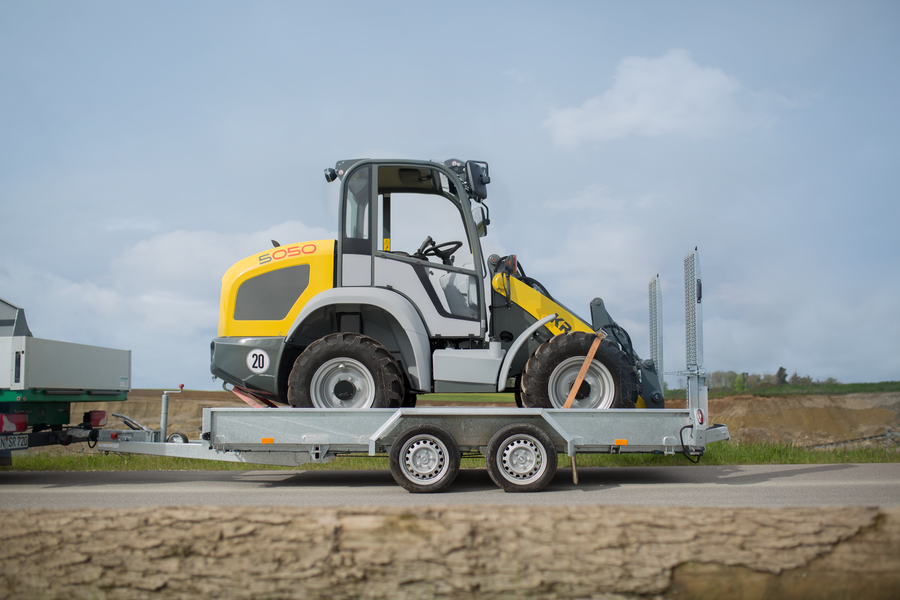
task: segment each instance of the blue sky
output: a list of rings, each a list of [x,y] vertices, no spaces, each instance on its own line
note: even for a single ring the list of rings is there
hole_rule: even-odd
[[[704,274],[706,369],[773,373],[778,369],[848,382],[900,380],[900,207],[897,178],[900,154],[900,5],[895,2],[456,2],[3,2],[0,7],[0,297],[24,308],[35,336],[133,350],[133,386],[216,389],[208,373],[208,344],[215,335],[220,277],[232,262],[280,242],[330,237],[337,224],[322,169],[351,156],[488,160],[492,222],[486,252],[516,253],[528,271],[570,307],[586,316],[591,298],[602,296],[614,318],[630,331],[640,354],[647,354],[647,280],[660,272],[664,288],[666,370],[683,368],[682,257],[698,245]]]

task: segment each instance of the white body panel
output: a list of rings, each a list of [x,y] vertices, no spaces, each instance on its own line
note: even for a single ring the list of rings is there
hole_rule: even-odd
[[[454,337],[481,336],[481,320],[469,320],[444,317],[438,311],[416,274],[412,265],[405,262],[377,257],[375,261],[375,285],[379,287],[391,287],[405,294],[419,310],[427,326],[431,336]],[[441,276],[449,272],[434,265],[430,270]],[[441,292],[436,291],[440,299]]]
[[[31,337],[18,336],[14,337],[0,337],[0,360],[2,364],[0,371],[0,388],[15,390],[35,389],[84,390],[110,390],[127,391],[131,389],[131,351],[49,340]]]

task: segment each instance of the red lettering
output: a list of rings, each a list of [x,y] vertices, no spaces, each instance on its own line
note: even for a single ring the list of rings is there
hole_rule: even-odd
[[[311,254],[316,252],[317,250],[316,246],[313,244],[307,244],[302,247],[302,252],[305,254]]]
[[[272,256],[274,260],[279,260],[284,258],[287,254],[286,250],[282,249],[280,249],[273,252]],[[279,253],[281,253],[280,257]]]
[[[294,256],[298,256],[301,254],[300,247],[298,246],[293,246],[289,248],[288,249],[288,254],[286,254],[290,257]]]

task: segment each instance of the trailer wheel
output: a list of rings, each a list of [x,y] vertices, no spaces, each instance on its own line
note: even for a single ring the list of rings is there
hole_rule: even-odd
[[[549,436],[539,427],[528,424],[512,424],[498,431],[490,440],[486,456],[486,465],[488,473],[493,481],[506,492],[530,492],[542,490],[554,477],[557,467],[557,452]]]
[[[440,491],[452,483],[458,473],[460,465],[460,452],[457,443],[447,431],[440,427],[432,425],[417,425],[404,430],[392,444],[390,452],[390,467],[392,475],[396,482],[408,491],[416,493]]]
[[[169,435],[166,440],[167,443],[188,443],[188,438],[185,434],[178,432]]]
[[[373,339],[357,333],[339,333],[326,336],[310,344],[295,361],[288,383],[288,403],[294,407],[315,408],[398,408],[404,396],[403,376],[397,363],[385,347]]]
[[[574,332],[554,337],[541,345],[527,363],[522,379],[522,400],[525,406],[531,408],[563,408],[572,387],[588,353],[594,338],[593,334],[582,332]],[[576,396],[571,408],[635,408],[638,392],[636,375],[625,353],[609,340],[604,340],[600,345]]]

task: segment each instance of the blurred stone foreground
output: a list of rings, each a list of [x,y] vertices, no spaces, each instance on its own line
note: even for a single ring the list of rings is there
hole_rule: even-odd
[[[420,509],[271,507],[261,508],[218,507],[3,511],[3,543],[0,547],[0,598],[45,599],[234,598],[258,599],[577,598],[738,598],[900,598],[900,509],[848,508],[729,509],[657,508],[603,506],[555,507],[434,507]]]

